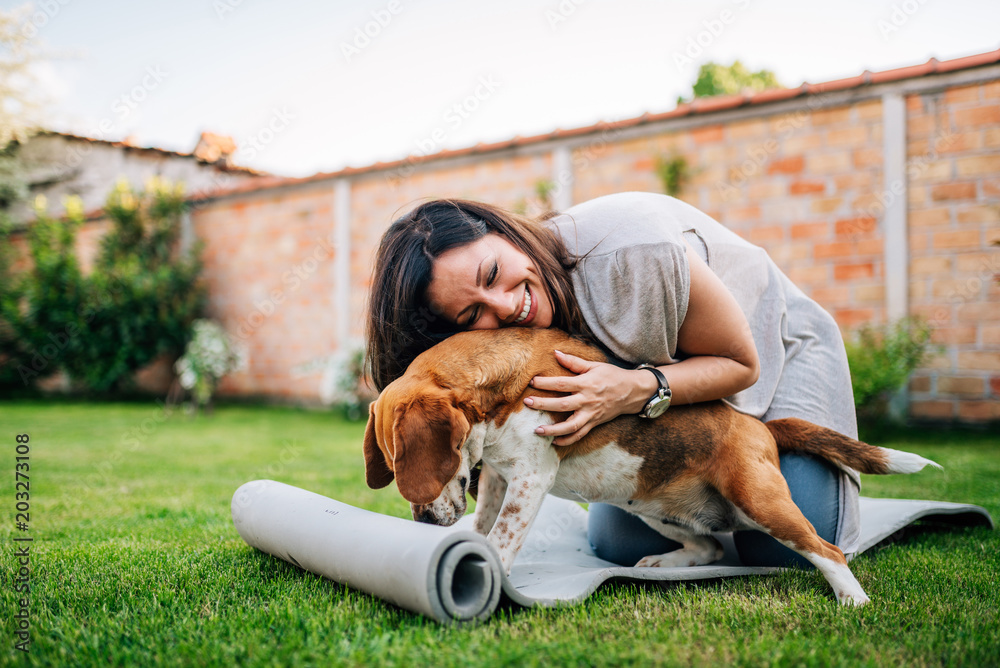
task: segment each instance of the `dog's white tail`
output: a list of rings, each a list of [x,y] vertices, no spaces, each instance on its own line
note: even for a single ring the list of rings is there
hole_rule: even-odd
[[[943,467],[935,462],[915,454],[889,448],[881,447],[887,458],[887,473],[895,473],[908,474],[917,472],[929,465],[941,470]]]
[[[785,418],[768,421],[766,425],[774,437],[779,452],[801,452],[815,455],[842,467],[849,467],[868,474],[914,473],[929,465],[941,469],[937,463],[911,453],[871,445],[846,436],[830,429],[796,418]]]

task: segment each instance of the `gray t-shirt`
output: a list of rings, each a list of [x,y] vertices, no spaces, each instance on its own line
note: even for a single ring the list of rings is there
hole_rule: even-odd
[[[761,374],[755,385],[725,399],[732,407],[766,421],[786,417],[798,417],[857,438],[857,428],[849,370],[841,334],[833,318],[786,277],[763,249],[748,242],[696,208],[672,197],[651,193],[627,192],[600,197],[577,205],[546,222],[555,229],[571,254],[581,258],[572,273],[574,291],[588,326],[612,355],[631,364],[646,362],[661,365],[679,362],[678,333],[688,309],[690,278],[685,241],[689,243],[736,298],[751,327],[760,360]],[[857,543],[857,474],[850,470],[843,481],[854,484],[853,495],[841,485],[841,518],[838,546],[851,553]]]

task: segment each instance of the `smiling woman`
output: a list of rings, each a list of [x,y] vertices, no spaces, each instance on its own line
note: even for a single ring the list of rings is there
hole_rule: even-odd
[[[591,362],[556,351],[556,360],[573,375],[533,378],[532,387],[559,395],[525,397],[525,403],[537,410],[569,414],[565,421],[537,427],[536,432],[558,446],[576,443],[597,426],[627,413],[655,419],[671,405],[723,399],[740,411],[765,421],[795,416],[855,438],[857,432],[850,378],[842,339],[834,319],[793,284],[759,246],[753,246],[696,208],[665,195],[631,192],[601,197],[533,220],[487,204],[460,199],[430,200],[397,219],[384,235],[376,258],[367,325],[368,360],[379,391],[401,375],[417,355],[456,331],[508,327],[556,327],[591,340],[605,350],[611,363]],[[805,514],[825,538],[849,553],[855,548],[859,528],[857,512],[858,480],[857,472],[829,470],[809,460],[791,486],[802,485],[813,509]],[[596,550],[614,562],[618,549],[644,528],[626,526],[626,520],[593,508],[590,522],[615,531],[592,531]]]

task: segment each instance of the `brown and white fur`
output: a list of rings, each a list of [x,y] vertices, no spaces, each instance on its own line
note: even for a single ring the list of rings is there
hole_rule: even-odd
[[[410,503],[415,520],[450,526],[465,514],[473,467],[483,461],[473,526],[495,547],[508,573],[547,493],[577,501],[610,503],[636,515],[659,533],[682,544],[682,549],[641,559],[636,566],[661,567],[692,566],[710,563],[722,557],[722,547],[709,533],[748,529],[762,530],[810,561],[828,580],[842,604],[862,605],[869,600],[851,571],[841,550],[821,538],[792,501],[779,467],[779,451],[799,451],[870,474],[909,473],[936,464],[916,455],[869,445],[794,417],[763,423],[718,401],[670,408],[663,416],[650,420],[625,415],[597,427],[575,444],[560,448],[533,432],[539,424],[560,421],[567,416],[530,410],[522,401],[527,396],[553,396],[528,386],[532,377],[569,374],[555,361],[554,349],[592,360],[604,360],[602,353],[556,329],[511,328],[456,334],[417,357],[403,376],[389,385],[372,405],[364,440],[367,482],[371,488],[383,488],[395,478],[400,492]]]

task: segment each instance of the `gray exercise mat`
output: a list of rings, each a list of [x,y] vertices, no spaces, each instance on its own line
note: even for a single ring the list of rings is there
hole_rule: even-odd
[[[693,580],[768,574],[780,568],[742,566],[729,535],[717,535],[725,549],[724,558],[712,565],[678,568],[640,568],[619,566],[596,557],[587,540],[587,511],[571,501],[548,496],[508,577],[502,572],[498,558],[483,536],[473,532],[470,514],[448,529],[362,510],[314,493],[274,481],[260,479],[241,486],[233,496],[231,510],[236,529],[250,546],[340,583],[377,596],[393,604],[443,622],[467,622],[488,619],[503,597],[521,606],[572,604],[582,601],[608,580],[657,581]],[[861,553],[920,519],[953,526],[994,526],[989,513],[979,506],[942,502],[861,498]]]

